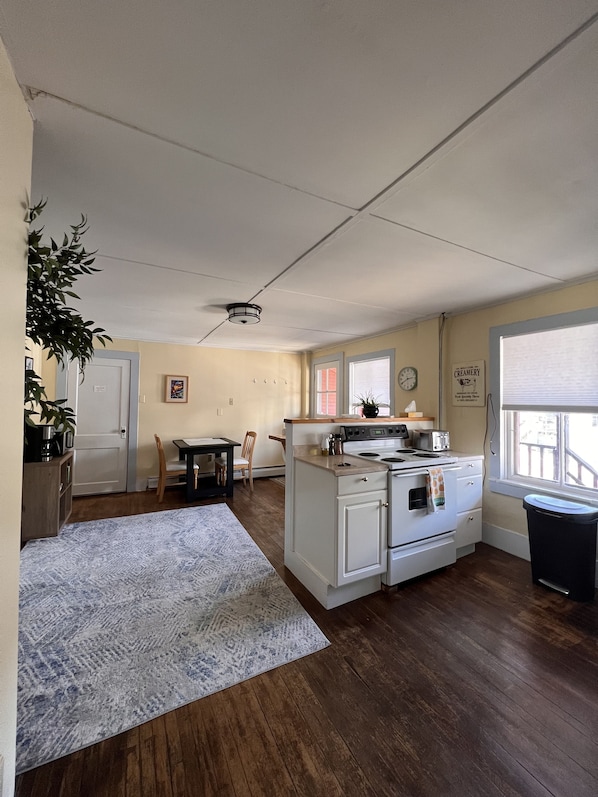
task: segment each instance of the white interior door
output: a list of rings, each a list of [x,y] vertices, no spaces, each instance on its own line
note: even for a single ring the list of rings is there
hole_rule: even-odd
[[[68,378],[68,405],[76,412],[76,432],[74,440],[75,452],[73,494],[78,495],[125,492],[127,488],[128,444],[129,431],[127,427],[129,415],[131,363],[128,359],[108,358],[93,358],[86,366],[82,382],[77,362],[70,364]]]

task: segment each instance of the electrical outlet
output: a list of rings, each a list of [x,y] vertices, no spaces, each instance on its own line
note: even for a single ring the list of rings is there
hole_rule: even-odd
[[[218,408],[217,411],[217,415],[219,416],[223,416],[223,410],[222,408]]]
[[[229,400],[229,405],[232,406],[233,406],[234,403],[233,398],[234,397],[230,397]]]

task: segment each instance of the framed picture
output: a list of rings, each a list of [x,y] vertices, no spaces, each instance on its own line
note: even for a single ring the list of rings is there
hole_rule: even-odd
[[[172,403],[187,403],[188,399],[188,376],[182,376],[166,375],[165,397],[165,401]]]
[[[31,370],[33,370],[34,366],[34,362],[33,358],[29,356],[25,356],[25,369],[26,371]]]

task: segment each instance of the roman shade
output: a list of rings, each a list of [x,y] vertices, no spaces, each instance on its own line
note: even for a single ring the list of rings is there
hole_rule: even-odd
[[[504,336],[501,341],[502,385],[501,407],[505,410],[566,412],[587,412],[598,413],[598,323],[563,327],[512,336]]]

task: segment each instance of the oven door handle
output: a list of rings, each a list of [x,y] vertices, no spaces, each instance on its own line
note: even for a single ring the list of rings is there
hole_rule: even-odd
[[[393,478],[407,478],[417,474],[426,473],[428,469],[427,468],[417,467],[417,468],[394,472],[392,470],[390,473]],[[446,471],[455,471],[461,469],[459,465],[453,465],[445,466],[441,465],[436,467],[440,467]],[[436,466],[429,466],[434,467]]]

